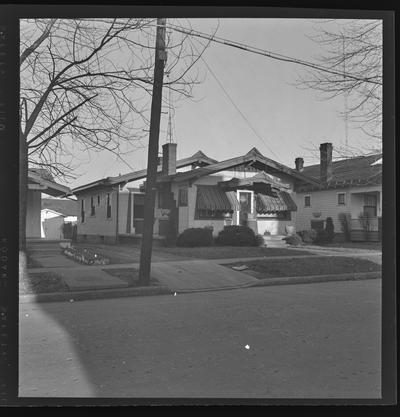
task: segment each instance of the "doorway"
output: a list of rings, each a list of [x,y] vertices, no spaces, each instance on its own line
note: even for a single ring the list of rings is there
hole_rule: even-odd
[[[240,206],[239,214],[238,218],[239,222],[239,226],[240,225],[246,226],[248,222],[248,213],[252,213],[253,203],[252,201],[253,197],[253,193],[250,191],[238,191],[238,198]]]

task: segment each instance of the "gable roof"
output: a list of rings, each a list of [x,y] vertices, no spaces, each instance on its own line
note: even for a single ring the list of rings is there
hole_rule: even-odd
[[[163,176],[158,178],[157,182],[181,181],[194,180],[207,175],[226,170],[248,163],[259,169],[271,174],[279,173],[299,180],[308,184],[310,183],[316,186],[320,186],[320,179],[309,177],[297,171],[264,156],[259,152],[257,148],[253,147],[249,152],[242,156],[229,159],[190,171]]]
[[[382,164],[378,161],[382,162],[382,154],[373,154],[375,155],[361,156],[339,160],[332,163],[332,179],[327,183],[325,188],[337,188],[351,185],[354,186],[377,185],[382,183]],[[311,178],[315,179],[320,177],[320,164],[304,167],[302,173]]]
[[[73,189],[73,193],[77,193],[101,186],[110,186],[122,184],[146,178],[147,174],[147,169],[136,171],[114,177],[109,177],[81,186],[77,187]],[[195,164],[201,166],[213,164],[217,162],[217,161],[207,156],[200,150],[190,157],[185,158],[178,160],[176,164],[177,168],[183,168],[187,166]],[[161,174],[162,168],[162,163],[157,166],[157,172]]]
[[[36,184],[43,187],[41,191],[46,194],[51,195],[56,197],[66,195],[70,193],[70,188],[55,182],[52,176],[48,172],[47,170],[39,169],[34,169],[30,168],[28,171],[28,188],[30,184]]]

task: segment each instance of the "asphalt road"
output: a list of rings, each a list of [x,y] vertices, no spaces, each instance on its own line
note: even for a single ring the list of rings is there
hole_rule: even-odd
[[[115,397],[280,398],[380,398],[380,325],[381,313],[380,292],[381,280],[367,280],[239,289],[235,290],[146,297],[20,305],[20,397]]]

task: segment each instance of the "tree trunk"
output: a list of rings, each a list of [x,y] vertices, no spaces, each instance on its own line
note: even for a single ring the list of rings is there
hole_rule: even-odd
[[[27,145],[26,140],[24,135],[20,131],[19,138],[20,145],[19,158],[19,247],[20,251],[26,251],[26,227],[27,205],[28,179],[28,168]]]

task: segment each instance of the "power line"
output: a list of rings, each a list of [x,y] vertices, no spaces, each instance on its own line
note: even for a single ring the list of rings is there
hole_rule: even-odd
[[[252,46],[212,35],[190,29],[185,28],[171,24],[169,24],[168,27],[184,34],[185,34],[201,38],[211,41],[257,54],[268,57],[272,59],[288,62],[312,68],[319,71],[328,73],[349,79],[378,85],[382,85],[382,82],[374,80],[377,77],[372,77],[362,78],[354,76],[315,64],[315,63],[310,62],[287,56],[282,54],[276,53]]]
[[[276,158],[279,158],[276,154],[269,146],[264,140],[257,132],[252,125],[245,115],[242,112],[235,102],[226,90],[221,82],[205,60],[203,56],[201,56],[201,58],[206,66],[208,70],[217,82],[227,97],[238,112],[242,117],[253,132],[257,137],[257,138],[263,142],[263,143]],[[193,45],[196,50],[198,49]]]

